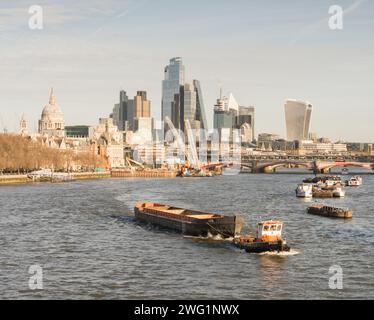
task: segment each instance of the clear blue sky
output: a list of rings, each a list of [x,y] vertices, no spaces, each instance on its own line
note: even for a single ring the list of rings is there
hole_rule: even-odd
[[[131,97],[138,90],[147,90],[152,103],[153,115],[160,118],[162,70],[172,56],[182,56],[185,64],[187,82],[195,78],[201,81],[209,121],[212,121],[212,110],[222,82],[225,93],[232,92],[240,105],[254,105],[256,109],[256,133],[269,132],[285,136],[283,102],[287,97],[308,100],[314,105],[311,130],[321,136],[352,141],[374,141],[374,0],[354,0],[315,1],[295,0],[275,1],[269,0],[200,0],[178,1],[161,0],[117,1],[113,0],[47,1],[0,1],[0,130],[5,125],[10,130],[17,130],[20,114],[25,113],[30,123],[30,130],[34,129],[43,107],[47,103],[49,88],[54,87],[58,103],[63,111],[67,124],[95,124],[99,117],[108,116],[117,100],[119,89],[125,89]],[[329,5],[340,4],[345,10],[343,30],[333,31],[328,28]],[[37,2],[44,10],[44,30],[32,30],[28,29],[29,7]]]

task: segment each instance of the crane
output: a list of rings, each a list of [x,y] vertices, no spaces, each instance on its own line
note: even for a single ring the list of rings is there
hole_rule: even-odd
[[[188,162],[191,163],[193,162],[193,158],[189,151],[189,150],[186,149],[185,144],[181,136],[168,116],[166,116],[165,119],[165,121],[169,127],[177,143],[179,149],[182,153],[186,155]]]
[[[187,134],[189,146],[189,151],[191,156],[191,160],[190,163],[194,166],[196,166],[200,168],[200,163],[199,158],[197,152],[196,144],[192,130],[191,125],[189,120],[187,119],[185,122],[185,127],[187,131]]]

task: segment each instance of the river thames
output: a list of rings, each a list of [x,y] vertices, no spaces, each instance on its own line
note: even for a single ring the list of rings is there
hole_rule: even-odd
[[[347,188],[345,199],[327,199],[322,202],[353,209],[353,218],[350,222],[305,214],[310,202],[295,197],[295,185],[310,174],[278,174],[246,174],[208,178],[142,179],[106,179],[57,184],[46,183],[8,186],[0,186],[0,298],[5,299],[341,299],[374,299],[374,227],[374,175],[364,175],[364,186],[357,188]],[[133,218],[133,207],[137,201],[153,201],[200,210],[230,214],[241,214],[252,231],[259,220],[272,218],[281,219],[285,222],[284,236],[293,249],[291,255],[248,254],[232,246],[227,240],[188,238],[176,233],[138,224]],[[39,264],[43,271],[43,290],[29,290],[29,266]],[[343,272],[343,290],[334,290],[329,288],[329,267],[339,265]]]

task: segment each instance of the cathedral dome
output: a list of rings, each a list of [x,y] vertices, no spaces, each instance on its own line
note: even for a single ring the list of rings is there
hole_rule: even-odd
[[[43,108],[42,115],[42,119],[47,119],[47,118],[53,122],[64,122],[63,115],[58,106],[56,103],[56,100],[53,92],[53,88],[52,87],[50,94],[49,103]]]
[[[49,102],[43,109],[39,123],[39,133],[43,135],[48,134],[46,135],[53,136],[65,136],[65,124],[63,114],[60,109],[56,103],[56,100],[53,91],[53,87],[50,93]]]

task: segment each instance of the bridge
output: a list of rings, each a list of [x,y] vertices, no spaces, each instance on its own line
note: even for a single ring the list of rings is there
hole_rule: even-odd
[[[257,160],[250,161],[242,161],[241,165],[242,169],[247,169],[254,173],[270,173],[275,172],[277,168],[283,167],[292,168],[305,168],[311,170],[315,173],[329,173],[332,168],[339,167],[357,167],[369,170],[374,170],[374,163],[370,162],[350,161],[324,161],[318,160],[314,161],[296,160],[275,160],[271,161],[267,160],[263,161]]]

